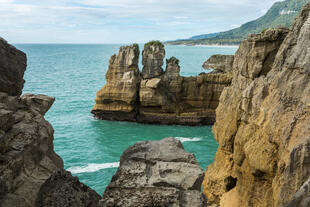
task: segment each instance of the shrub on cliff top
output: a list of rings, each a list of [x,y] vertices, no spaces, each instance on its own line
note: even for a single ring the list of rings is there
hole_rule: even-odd
[[[152,40],[154,41],[151,41],[147,43],[144,45],[144,49],[148,48],[153,45],[157,46],[164,47],[164,46],[161,42],[157,40]]]

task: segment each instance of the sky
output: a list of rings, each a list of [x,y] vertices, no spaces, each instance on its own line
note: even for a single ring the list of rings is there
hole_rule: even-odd
[[[262,16],[277,0],[161,0],[0,0],[0,37],[4,38],[11,43],[134,43],[142,43],[152,40],[159,40],[164,41],[192,37],[190,36],[230,30],[237,27],[244,23]]]

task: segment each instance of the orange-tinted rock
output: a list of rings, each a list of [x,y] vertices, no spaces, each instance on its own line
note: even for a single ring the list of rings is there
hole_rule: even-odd
[[[222,207],[265,206],[276,207],[289,206],[308,206],[309,192],[300,188],[307,185],[310,172],[310,161],[309,157],[310,147],[310,60],[309,56],[310,38],[310,4],[308,3],[303,9],[300,15],[294,22],[288,34],[285,29],[267,30],[262,34],[249,36],[248,40],[243,42],[235,56],[234,65],[234,74],[231,86],[224,89],[220,99],[220,104],[216,111],[217,119],[213,129],[219,147],[213,164],[207,169],[203,185],[203,190],[208,199],[209,204],[218,204]]]
[[[118,54],[112,56],[109,62],[109,68],[106,74],[106,84],[101,90],[97,92],[96,103],[92,111],[92,112],[96,117],[104,119],[113,120],[134,121],[136,114],[136,107],[138,99],[138,90],[140,82],[140,73],[138,67],[139,53],[139,49],[138,45],[134,44],[134,45],[123,47],[121,47]]]
[[[123,81],[124,74],[128,67],[120,68],[119,64],[115,64],[114,61],[110,61],[109,69],[106,75],[107,79],[107,85],[97,93],[96,104],[92,112],[100,119],[126,121],[134,121],[143,123],[160,124],[202,125],[213,124],[215,120],[215,110],[218,105],[220,95],[223,89],[231,83],[231,73],[218,73],[202,74],[196,77],[183,77],[179,75],[180,71],[179,60],[174,57],[166,60],[166,69],[164,73],[151,78],[141,79],[140,78],[138,69],[135,64],[135,70],[132,81]],[[144,62],[156,63],[160,62],[157,57],[150,55],[145,59],[146,52],[143,53]],[[146,48],[153,46],[157,48],[162,44],[147,44]],[[161,56],[165,53],[163,49],[158,48],[153,51],[161,51]],[[120,52],[119,56],[125,58],[128,54]],[[149,71],[157,71],[152,67]],[[154,74],[154,72],[148,72],[147,74]],[[116,71],[118,75],[113,75]],[[157,68],[161,64],[157,64]]]

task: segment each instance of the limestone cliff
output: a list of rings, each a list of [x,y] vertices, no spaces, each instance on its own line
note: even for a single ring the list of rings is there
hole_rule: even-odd
[[[40,95],[26,94],[20,97],[24,82],[23,78],[23,74],[26,68],[26,55],[3,40],[0,40],[0,136],[0,207],[11,207],[22,206],[27,207],[40,206],[93,206],[98,204],[100,197],[97,193],[81,183],[68,172],[64,172],[62,159],[54,152],[53,145],[53,127],[44,119],[44,115],[52,105],[55,99],[44,95]],[[60,186],[57,182],[50,182],[54,177],[63,178]]]
[[[233,76],[232,85],[224,89],[220,98],[220,103],[216,111],[217,119],[213,129],[219,147],[213,164],[207,169],[203,185],[203,189],[209,204],[218,204],[222,207],[263,206],[277,207],[286,206],[309,206],[309,193],[307,189],[310,170],[309,160],[310,142],[310,64],[309,52],[310,44],[310,3],[308,3],[294,22],[288,33],[285,29],[268,30],[261,34],[249,36],[241,45],[235,56],[233,67]]]
[[[145,43],[144,49],[142,53],[143,58],[142,63],[143,64],[142,75],[144,79],[148,79],[156,77],[162,75],[164,71],[163,71],[162,67],[164,62],[163,61],[165,54],[164,46],[161,42],[157,41],[152,41],[146,44]]]
[[[102,118],[103,116],[105,119],[112,120],[131,121],[135,120],[136,114],[136,107],[138,100],[138,90],[140,82],[140,73],[138,68],[139,50],[138,44],[125,47],[121,47],[118,54],[112,56],[109,62],[109,68],[106,74],[106,84],[101,90],[97,92],[96,103],[92,111],[95,116]]]
[[[133,53],[136,64],[132,67],[120,67],[121,64],[115,64],[114,57],[130,58],[129,53],[124,53],[122,47],[117,55],[112,56],[110,62],[109,69],[106,75],[107,81],[106,85],[97,93],[95,106],[92,111],[96,118],[108,120],[131,121],[155,124],[171,124],[194,125],[200,125],[213,124],[215,120],[215,110],[218,105],[220,95],[223,89],[231,83],[231,73],[226,71],[232,61],[227,61],[223,66],[223,70],[207,74],[201,74],[195,77],[183,77],[179,75],[180,71],[179,60],[174,57],[166,60],[166,71],[161,70],[165,53],[164,46],[159,42],[151,42],[146,44],[144,49],[142,62],[144,65],[141,76],[137,65],[139,56],[138,51]],[[127,70],[135,68],[130,80],[123,78]],[[116,72],[121,75],[112,75]]]
[[[0,37],[0,49],[1,47],[0,54],[0,87],[2,92],[4,92],[8,93],[8,95],[14,96],[21,95],[22,90],[25,80],[24,82],[23,76],[26,69],[27,64],[26,59],[26,55],[22,51],[18,50],[14,47],[6,42],[5,40]]]
[[[201,185],[203,178],[203,171],[199,166],[193,154],[185,152],[181,142],[172,138],[167,138],[159,141],[145,142],[137,143],[126,150],[121,157],[120,166],[106,190],[100,204],[105,207],[113,206],[132,207],[160,206],[205,207],[205,198],[201,192]]]

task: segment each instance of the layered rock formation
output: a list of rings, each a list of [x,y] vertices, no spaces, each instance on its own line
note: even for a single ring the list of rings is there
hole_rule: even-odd
[[[101,90],[97,92],[96,103],[92,111],[96,116],[100,117],[104,117],[108,120],[114,120],[127,121],[134,120],[136,116],[136,107],[138,100],[138,90],[140,82],[140,73],[138,68],[139,50],[138,44],[125,47],[121,47],[118,54],[112,56],[109,62],[109,68],[106,74],[106,84]]]
[[[203,185],[203,189],[209,204],[218,204],[222,207],[263,206],[277,207],[286,206],[309,206],[309,183],[310,167],[309,163],[310,141],[310,60],[309,56],[310,40],[310,2],[303,9],[300,15],[294,22],[288,33],[285,29],[268,30],[261,34],[251,36],[241,44],[235,56],[233,68],[233,76],[232,85],[224,89],[216,112],[217,120],[213,128],[214,133],[219,146],[214,162],[207,170]]]
[[[231,73],[227,71],[230,66],[228,65],[233,63],[228,61],[223,65],[222,71],[215,72],[208,74],[201,74],[196,77],[183,77],[179,75],[180,71],[179,60],[174,57],[166,60],[166,70],[162,71],[163,60],[165,53],[164,46],[160,43],[154,41],[146,44],[143,53],[143,61],[144,66],[141,74],[139,74],[138,65],[139,52],[131,52],[124,53],[124,46],[120,49],[119,54],[111,57],[109,69],[106,75],[107,79],[107,84],[97,93],[95,106],[92,111],[96,118],[108,120],[131,121],[144,123],[161,124],[203,125],[213,124],[215,120],[215,110],[218,105],[220,95],[223,89],[231,83]],[[114,61],[115,57],[130,58],[134,59],[135,63],[133,67],[126,66],[122,68],[120,63]],[[128,70],[132,70],[132,75],[126,76]],[[133,46],[128,46],[127,48],[133,48]],[[129,55],[134,53],[134,57]],[[115,75],[116,70],[118,75]],[[124,77],[130,77],[129,79]]]
[[[164,46],[161,42],[157,41],[153,41],[146,44],[145,43],[144,49],[142,54],[143,58],[142,63],[143,64],[142,75],[144,79],[148,79],[156,77],[162,75],[164,71],[163,71],[162,67],[164,62],[163,61],[163,60],[165,56],[165,51]]]
[[[201,192],[201,185],[203,178],[203,171],[199,166],[193,154],[186,153],[181,142],[172,138],[167,138],[159,141],[147,142],[141,142],[134,145],[126,150],[121,157],[120,166],[106,190],[102,200],[100,201],[101,205],[106,207],[113,206],[131,207],[158,206],[172,206],[195,207],[201,207],[205,206],[205,198]]]
[[[44,115],[52,105],[55,99],[44,95],[38,95],[26,94],[20,97],[24,82],[23,78],[23,74],[26,68],[26,57],[24,53],[9,45],[1,39],[0,44],[0,105],[0,206],[6,207],[25,206],[23,207],[44,206],[93,206],[98,204],[100,197],[97,193],[86,186],[78,182],[77,178],[72,177],[70,173],[64,171],[62,159],[53,151],[53,127],[44,119]],[[55,177],[61,177],[61,183],[54,182]],[[62,177],[58,175],[59,171],[67,175]]]

